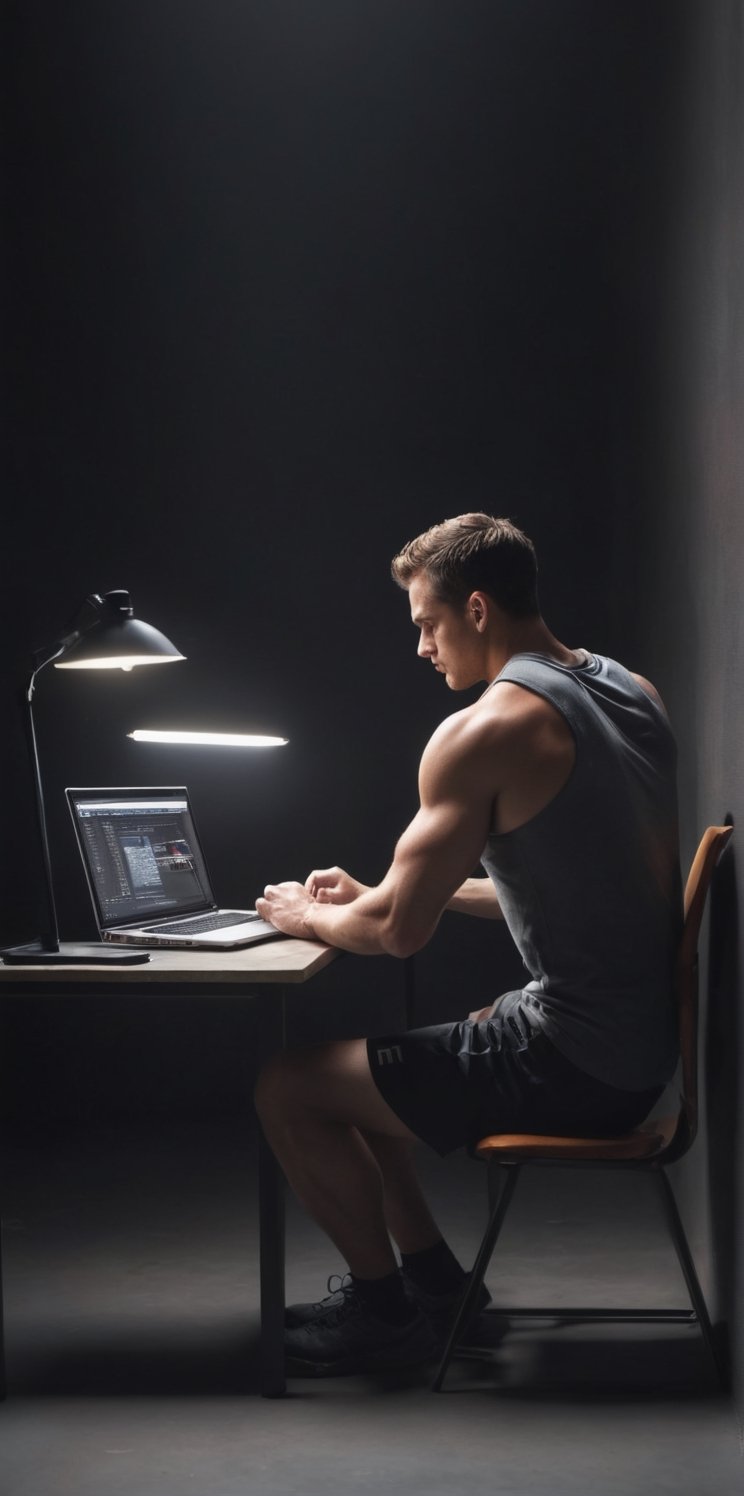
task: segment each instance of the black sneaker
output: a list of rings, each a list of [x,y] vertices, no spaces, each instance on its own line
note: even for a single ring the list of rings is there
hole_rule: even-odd
[[[443,1294],[433,1294],[422,1288],[404,1271],[402,1275],[406,1294],[412,1305],[421,1310],[429,1320],[438,1337],[446,1339],[456,1314],[465,1287],[466,1277],[458,1287]],[[285,1308],[285,1327],[289,1329],[298,1327],[316,1319],[319,1315],[342,1304],[348,1295],[354,1291],[351,1274],[347,1273],[343,1276],[335,1274],[327,1279],[328,1296],[321,1301],[299,1303]],[[469,1320],[469,1326],[491,1303],[491,1296],[486,1287],[482,1284]]]
[[[325,1299],[316,1317],[285,1331],[285,1360],[287,1375],[307,1377],[340,1376],[412,1366],[426,1362],[437,1354],[438,1341],[426,1316],[412,1306],[412,1318],[404,1324],[392,1324],[371,1313],[350,1283]]]
[[[346,1273],[343,1277],[334,1273],[327,1279],[328,1296],[321,1301],[300,1303],[285,1307],[285,1327],[288,1329],[297,1327],[317,1318],[325,1310],[341,1304],[349,1293],[353,1291],[351,1273]]]

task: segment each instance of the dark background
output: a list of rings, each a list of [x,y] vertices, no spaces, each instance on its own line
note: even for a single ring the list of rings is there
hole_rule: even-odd
[[[389,558],[409,537],[449,514],[476,507],[511,516],[534,537],[540,557],[544,614],[564,642],[615,654],[657,681],[680,735],[683,845],[687,860],[705,824],[738,814],[741,790],[743,372],[742,6],[735,0],[358,0],[95,4],[8,4],[3,59],[7,122],[7,475],[2,553],[3,850],[0,940],[34,936],[37,869],[17,698],[30,647],[52,640],[86,592],[128,586],[139,615],[165,630],[189,663],[115,679],[47,671],[38,686],[38,719],[63,935],[94,933],[63,794],[66,784],[188,782],[219,899],[251,901],[264,883],[335,861],[376,880],[416,802],[415,773],[422,746],[441,716],[461,705],[417,658],[405,598],[388,578]],[[4,1109],[11,1118],[244,1109],[253,1068],[251,1018],[192,1003],[98,1007],[80,1003],[7,1004]],[[712,903],[705,1146],[678,1173],[678,1188],[713,1296],[730,1322],[738,1272],[736,1071],[739,1052],[736,854]],[[418,1020],[464,1012],[513,980],[505,933],[449,916],[419,962]],[[384,1028],[401,1009],[397,964],[348,959],[327,974],[328,1013],[336,1031]],[[274,753],[175,751],[131,744],[125,732],[138,725],[228,726],[286,732],[290,745]],[[294,1034],[313,1036],[313,1013],[297,999]]]
[[[91,913],[63,793],[66,784],[188,783],[219,899],[251,902],[265,883],[336,862],[375,882],[416,802],[417,759],[436,722],[461,704],[417,658],[406,598],[389,579],[389,560],[406,540],[437,520],[473,507],[510,515],[534,537],[541,559],[543,608],[568,643],[626,653],[628,621],[609,584],[618,532],[612,447],[623,395],[618,374],[626,229],[642,202],[641,123],[651,107],[643,15],[623,5],[450,3],[189,4],[146,1],[122,7],[27,5],[12,10],[12,463],[3,604],[16,655],[4,688],[12,756],[0,939],[34,935],[34,854],[27,781],[14,698],[30,646],[51,641],[87,592],[128,586],[140,616],[164,629],[189,663],[119,678],[45,671],[36,704],[62,934],[92,935]],[[462,955],[462,920],[449,919],[421,963],[419,1017],[450,1016],[510,984],[509,945],[502,932],[478,927]],[[235,1046],[208,1045],[197,1065],[157,1066],[148,1097],[141,1027],[125,1017],[119,1045],[137,1044],[136,1105],[230,1104],[244,1099]],[[97,1088],[99,1044],[64,1012],[43,1103],[120,1106],[132,1104],[131,1064]],[[155,749],[125,737],[134,726],[199,725],[283,731],[291,744],[277,753]],[[353,980],[373,996],[350,1020],[358,1029],[394,1021],[381,968],[354,962]],[[152,1008],[149,1054],[173,1046],[172,1014]],[[56,1062],[74,1032],[74,1095],[61,1096],[71,1069]],[[329,981],[352,982],[349,963]]]

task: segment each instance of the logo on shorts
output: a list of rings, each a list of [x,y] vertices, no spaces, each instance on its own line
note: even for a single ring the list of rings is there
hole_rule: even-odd
[[[385,1048],[381,1048],[377,1050],[377,1059],[379,1064],[391,1064],[397,1062],[402,1062],[402,1053],[400,1045],[395,1045]]]

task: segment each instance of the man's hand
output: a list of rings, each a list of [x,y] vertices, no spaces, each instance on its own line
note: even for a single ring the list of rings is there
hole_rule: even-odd
[[[265,888],[263,897],[256,899],[256,909],[260,916],[285,934],[295,937],[310,939],[316,938],[309,923],[309,914],[314,902],[301,883],[294,882],[285,882],[278,885],[269,885]]]
[[[303,885],[291,881],[266,886],[263,897],[256,899],[256,909],[259,915],[284,933],[298,938],[317,939],[310,922],[311,910],[320,903],[341,905],[352,903],[369,889],[341,868],[335,867],[327,870],[316,870],[310,874]]]
[[[369,889],[338,866],[329,869],[313,871],[306,880],[304,887],[308,894],[319,903],[342,905],[352,902]]]
[[[490,877],[469,877],[455,892],[447,904],[447,909],[483,918],[502,919],[503,915],[494,886]]]

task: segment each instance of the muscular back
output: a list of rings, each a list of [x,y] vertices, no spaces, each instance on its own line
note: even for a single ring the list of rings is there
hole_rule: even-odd
[[[497,834],[507,833],[524,824],[542,811],[566,784],[574,768],[576,757],[574,736],[561,712],[548,701],[527,688],[508,681],[496,681],[469,711],[493,752],[494,789],[490,831]],[[661,701],[653,685],[635,674],[634,679],[660,707]]]
[[[540,812],[565,785],[574,767],[576,752],[573,736],[563,717],[550,703],[517,685],[504,682],[493,687],[476,706],[482,718],[494,717],[497,721],[494,796],[490,832],[506,833],[527,822]]]
[[[526,653],[512,657],[484,701],[508,689],[545,703],[546,715],[535,718],[539,748],[532,762],[544,792],[552,773],[552,794],[522,796],[518,787],[526,781],[513,755],[507,752],[501,762],[514,768],[514,795],[506,781],[497,801],[497,816],[482,857],[514,941],[531,976],[521,996],[553,1042],[572,1061],[597,1078],[625,1090],[649,1088],[667,1080],[676,1054],[671,982],[674,955],[680,927],[680,889],[677,838],[674,742],[663,710],[651,690],[614,661],[595,656],[582,667],[568,667],[544,656]],[[567,736],[570,741],[562,784],[556,771]],[[517,748],[525,719],[517,705]],[[553,722],[556,715],[565,723],[565,734]],[[531,754],[525,745],[526,775]],[[533,814],[517,818],[530,805]]]

